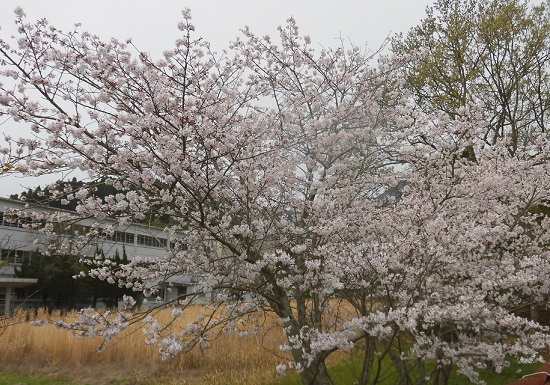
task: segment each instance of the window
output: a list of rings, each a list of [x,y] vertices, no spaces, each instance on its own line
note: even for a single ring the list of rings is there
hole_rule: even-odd
[[[121,237],[121,241],[125,243],[132,244],[134,244],[135,240],[135,237],[133,233],[123,232],[120,233],[124,235]]]
[[[7,227],[30,228],[34,229],[34,223],[32,219],[27,217],[20,218],[16,215],[11,215],[4,212],[0,212],[0,225],[7,226]]]
[[[24,217],[26,218],[20,218],[19,223],[19,227],[30,229],[35,229],[39,227],[35,226],[35,222],[31,219],[33,218]]]
[[[0,260],[8,262],[10,264],[22,264],[26,260],[30,260],[33,254],[36,254],[36,252],[29,251],[17,250],[1,249],[0,254]]]
[[[185,286],[177,286],[177,296],[180,297],[187,295],[187,287]]]
[[[91,228],[88,226],[83,225],[79,224],[73,224],[72,227],[72,231],[73,235],[78,236],[82,236],[87,234],[90,232]]]
[[[3,221],[3,225],[9,227],[20,227],[17,217],[7,216],[3,213],[2,212]]]
[[[140,245],[155,247],[166,247],[167,245],[167,239],[163,238],[158,238],[151,236],[144,235],[138,234],[137,237],[137,244]]]
[[[170,242],[170,249],[173,250],[177,248],[179,248],[179,250],[183,250],[184,251],[188,250],[188,246],[187,244],[180,241],[176,242]]]
[[[103,235],[107,241],[108,240],[115,242],[125,243],[129,243],[133,244],[134,242],[134,234],[120,231],[115,231],[111,234],[113,235],[108,235],[104,232]]]
[[[68,235],[71,233],[71,225],[65,222],[52,222],[54,234],[59,234],[59,235],[63,234]]]

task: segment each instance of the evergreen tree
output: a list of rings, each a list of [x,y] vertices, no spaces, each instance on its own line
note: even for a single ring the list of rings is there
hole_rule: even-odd
[[[82,258],[78,256],[61,254],[49,255],[37,253],[31,258],[23,262],[20,269],[16,269],[16,276],[22,278],[38,278],[38,284],[28,288],[25,292],[40,296],[42,300],[42,305],[50,310],[62,308],[79,308],[89,304],[95,308],[100,299],[109,307],[116,307],[118,300],[124,296],[132,294],[131,289],[121,288],[115,283],[91,278],[86,274],[90,269],[90,265],[86,261],[97,259],[101,260],[106,258],[102,250],[98,250],[95,256]],[[113,269],[129,262],[124,249],[122,258],[117,250],[111,259]],[[85,276],[80,275],[83,271]]]

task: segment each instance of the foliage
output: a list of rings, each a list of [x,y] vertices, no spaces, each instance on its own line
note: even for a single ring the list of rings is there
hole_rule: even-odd
[[[517,146],[513,136],[499,135],[488,142],[484,107],[463,103],[451,113],[429,115],[419,111],[403,88],[402,70],[414,56],[381,57],[375,67],[367,53],[347,44],[315,52],[309,37],[301,35],[293,19],[279,31],[280,43],[247,30],[221,55],[211,52],[207,43],[196,37],[188,10],[183,13],[182,38],[158,61],[136,50],[131,42],[105,41],[87,33],[58,31],[43,20],[28,25],[21,9],[16,10],[20,36],[14,48],[0,41],[1,73],[17,82],[16,88],[1,86],[0,114],[31,125],[36,137],[12,140],[2,152],[23,172],[32,175],[77,168],[87,172],[91,180],[103,180],[118,191],[101,199],[85,186],[66,193],[66,199],[77,199],[76,212],[63,214],[67,219],[115,217],[119,225],[142,221],[153,207],[171,220],[164,230],[173,236],[185,232],[185,243],[176,243],[161,260],[132,255],[128,264],[112,270],[104,263],[91,273],[154,296],[153,284],[171,277],[201,276],[197,292],[172,302],[174,319],[181,317],[194,295],[213,292],[218,302],[182,330],[130,311],[134,303],[129,297],[120,313],[97,314],[88,308],[75,323],[57,323],[82,335],[102,336],[109,341],[133,323],[144,321],[148,344],[157,344],[164,359],[191,350],[224,332],[255,333],[257,324],[245,316],[271,310],[279,317],[289,342],[280,348],[292,355],[293,361],[276,367],[281,372],[296,368],[304,385],[328,385],[331,381],[325,360],[335,351],[361,347],[365,352],[359,384],[381,381],[380,363],[389,359],[397,383],[446,383],[454,367],[476,382],[478,370],[491,365],[499,372],[510,357],[530,363],[539,359],[539,351],[550,346],[548,329],[514,312],[527,301],[543,302],[548,294],[550,218],[535,211],[549,205],[550,147],[545,136],[532,132],[528,146]],[[98,234],[89,231],[77,243]]]
[[[74,199],[69,201],[63,197],[55,197],[53,191],[73,191],[83,186],[83,182],[79,181],[74,177],[72,180],[67,182],[61,181],[56,182],[51,192],[49,187],[42,189],[40,185],[33,189],[31,187],[26,191],[21,193],[20,196],[17,194],[12,194],[9,199],[21,200],[33,204],[34,204],[75,211],[78,202]],[[108,193],[101,195],[101,197],[105,197]]]
[[[34,293],[41,296],[43,301],[43,306],[47,306],[51,309],[58,308],[72,308],[85,302],[85,298],[82,298],[83,291],[81,283],[76,281],[73,277],[78,274],[80,268],[78,262],[79,258],[71,255],[45,255],[36,253],[30,261],[24,261],[20,269],[15,271],[17,276],[23,278],[37,278],[39,281],[37,287],[33,286],[26,289],[28,293]]]
[[[111,267],[111,270],[115,273],[129,263],[125,248],[124,247],[122,258],[117,249],[112,257],[106,258],[102,250],[98,250],[96,254],[92,257],[82,257],[79,262],[86,267],[80,267],[80,275],[77,280],[82,281],[86,286],[87,294],[92,298],[91,307],[96,308],[98,299],[103,301],[108,308],[116,308],[119,301],[126,295],[132,295],[132,290],[116,285],[113,281],[106,279],[100,279],[94,278],[89,275],[89,271],[100,262],[104,264],[107,262]]]
[[[487,130],[484,136],[488,143],[494,143],[501,138],[508,138],[508,148],[513,152],[532,143],[535,133],[547,132],[550,103],[550,75],[548,71],[550,60],[550,8],[547,2],[532,6],[528,1],[514,0],[437,0],[433,7],[428,8],[427,16],[419,26],[413,28],[405,35],[393,39],[393,50],[398,53],[413,52],[419,55],[419,59],[406,66],[406,85],[411,89],[416,100],[426,111],[439,112],[454,116],[459,108],[471,103],[479,103],[488,117]]]
[[[23,261],[20,269],[15,269],[16,276],[23,278],[38,278],[38,284],[24,289],[27,294],[42,297],[43,306],[48,307],[50,313],[54,309],[70,309],[91,306],[95,308],[98,300],[102,300],[108,307],[116,307],[118,299],[122,299],[124,295],[130,294],[131,290],[119,287],[105,280],[94,279],[85,275],[89,271],[90,259],[105,262],[105,257],[102,251],[98,250],[96,256],[82,258],[76,255],[60,254],[47,254],[35,253],[32,258]],[[108,260],[114,271],[122,265],[127,265],[128,261],[125,250],[121,258],[117,250],[113,257]]]

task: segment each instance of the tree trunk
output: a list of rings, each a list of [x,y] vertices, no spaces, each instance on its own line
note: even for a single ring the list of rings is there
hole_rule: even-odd
[[[426,380],[426,370],[424,362],[422,358],[418,358],[417,361],[419,376],[419,378],[418,385],[424,385],[427,383]]]
[[[329,375],[323,358],[319,360],[316,360],[309,366],[303,369],[299,374],[303,385],[334,385]]]
[[[448,385],[449,381],[453,366],[451,365],[445,365],[442,369],[442,385]]]
[[[286,320],[284,323],[285,328],[288,328],[287,337],[299,336],[303,326],[308,326],[305,307],[305,301],[303,297],[298,295],[296,300],[297,316],[293,311],[290,298],[286,295],[285,291],[273,283],[273,292],[277,295],[266,297],[272,309],[282,320]],[[313,360],[309,365],[305,366],[304,351],[309,353],[310,349],[307,341],[302,341],[304,345],[296,348],[292,348],[291,351],[294,361],[303,365],[302,369],[299,374],[303,385],[333,385],[327,370],[325,362],[326,355],[321,355]]]
[[[398,353],[397,353],[389,346],[388,353],[398,376],[398,380],[397,384],[402,385],[412,385],[413,381],[411,379],[410,374],[405,361],[401,357]]]
[[[375,348],[375,342],[373,336],[369,336],[366,338],[365,355],[363,362],[363,366],[360,380],[358,385],[367,385],[370,377],[371,377],[372,370],[374,362]]]

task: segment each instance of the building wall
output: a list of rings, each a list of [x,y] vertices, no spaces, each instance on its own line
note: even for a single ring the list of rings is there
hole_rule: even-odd
[[[118,227],[113,235],[104,234],[91,242],[88,246],[81,249],[81,254],[87,256],[93,256],[98,248],[102,250],[107,257],[113,256],[117,251],[121,256],[124,248],[130,259],[136,256],[156,258],[162,257],[175,239],[170,239],[161,229],[138,224],[132,224],[124,227]],[[43,213],[50,213],[63,211],[49,208],[37,207],[26,208],[22,202],[0,198],[0,249],[20,251],[10,258],[16,263],[20,263],[21,259],[33,252],[39,251],[44,252],[52,239],[43,235],[37,230],[26,228],[22,221],[16,221],[6,213],[14,209]],[[103,229],[112,226],[116,226],[116,222],[110,219],[99,221],[92,219],[84,219],[71,226],[65,227],[59,230],[60,233],[57,240],[65,242],[78,238],[78,229],[81,234],[85,226],[91,226],[98,222]]]

